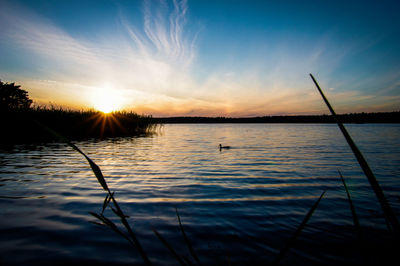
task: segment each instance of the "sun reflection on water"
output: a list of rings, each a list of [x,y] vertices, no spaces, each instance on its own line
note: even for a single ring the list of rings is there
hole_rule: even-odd
[[[144,240],[151,242],[146,245],[153,253],[154,243],[151,228],[161,228],[167,238],[175,238],[177,224],[175,210],[177,206],[189,232],[206,239],[217,239],[224,248],[228,247],[240,256],[242,248],[232,246],[232,234],[243,240],[254,236],[254,245],[247,248],[257,255],[257,247],[275,250],[275,246],[265,242],[264,236],[276,235],[267,240],[285,241],[275,234],[292,232],[298,225],[313,202],[324,189],[328,191],[310,225],[308,232],[320,232],[317,227],[323,224],[327,231],[352,227],[352,221],[342,184],[337,175],[338,166],[348,177],[349,185],[364,226],[386,231],[385,225],[376,211],[379,207],[371,196],[370,188],[341,135],[328,125],[165,125],[164,134],[143,138],[125,138],[101,140],[87,140],[75,142],[88,156],[100,166],[109,186]],[[21,250],[40,242],[50,241],[47,236],[57,236],[53,242],[45,247],[46,252],[53,253],[70,248],[76,244],[71,238],[86,236],[89,240],[78,245],[96,254],[100,244],[92,244],[107,242],[105,249],[124,256],[119,238],[90,225],[89,211],[100,212],[105,195],[84,158],[63,144],[55,143],[7,153],[0,153],[0,183],[1,187],[0,208],[7,219],[0,221],[5,237],[19,243]],[[372,167],[377,168],[384,186],[391,188],[386,193],[396,210],[400,209],[397,192],[400,188],[397,176],[399,172],[395,158],[399,157],[398,144],[400,137],[400,127],[386,128],[394,138],[373,139],[379,136],[373,132],[383,130],[373,125],[363,125],[371,130],[356,129],[357,139],[364,145],[371,145],[368,155],[373,155]],[[112,115],[98,117],[100,123],[111,123]],[[218,143],[233,147],[229,150],[219,151]],[[205,252],[208,246],[199,240],[199,249]],[[343,236],[338,234],[325,239],[331,240]],[[3,254],[11,247],[3,245]]]

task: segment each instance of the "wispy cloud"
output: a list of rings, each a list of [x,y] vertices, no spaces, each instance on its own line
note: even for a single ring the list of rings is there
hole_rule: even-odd
[[[160,0],[155,2],[148,0],[144,2],[143,14],[144,20],[143,25],[143,32],[130,24],[126,14],[120,13],[121,22],[128,33],[134,46],[138,48],[141,56],[150,57],[155,60],[159,60],[182,65],[180,66],[189,67],[195,57],[195,44],[196,36],[190,36],[185,33],[186,16],[188,8],[186,0],[180,1],[174,0],[170,6],[168,2]]]
[[[79,39],[62,30],[51,22],[32,13],[28,10],[18,10],[24,14],[17,16],[13,8],[3,9],[0,13],[1,21],[4,26],[6,21],[9,26],[0,30],[4,39],[10,40],[16,45],[27,51],[35,54],[47,62],[48,66],[47,74],[49,79],[60,80],[64,83],[69,80],[70,83],[82,83],[83,85],[102,86],[102,82],[113,83],[115,90],[119,89],[134,100],[138,90],[144,93],[160,93],[172,97],[184,97],[186,88],[193,86],[188,70],[195,57],[195,36],[188,36],[185,32],[185,25],[187,10],[187,2],[174,0],[171,5],[165,1],[145,1],[143,11],[143,29],[140,30],[130,24],[126,16],[130,15],[120,13],[120,20],[124,30],[107,39],[113,40],[118,39],[119,43],[103,41]],[[58,93],[53,91],[48,93],[48,96]],[[64,71],[60,71],[56,66],[61,66]]]
[[[41,102],[49,101],[89,107],[99,89],[110,88],[125,108],[155,115],[215,115],[240,116],[294,113],[320,113],[326,111],[307,74],[312,71],[320,80],[321,85],[336,89],[327,91],[332,102],[342,102],[338,107],[338,112],[351,110],[357,100],[361,104],[358,108],[362,111],[362,106],[374,105],[389,108],[397,104],[386,97],[398,88],[398,82],[388,83],[380,96],[373,92],[362,93],[359,89],[371,81],[350,82],[352,87],[348,87],[348,80],[340,81],[331,79],[333,75],[352,54],[357,53],[363,45],[345,44],[338,48],[332,43],[334,32],[329,32],[312,42],[295,40],[289,38],[276,41],[277,45],[265,45],[266,49],[256,54],[241,48],[240,53],[256,56],[247,62],[240,62],[232,68],[227,61],[220,63],[220,69],[216,69],[211,65],[198,79],[198,59],[201,58],[198,34],[207,35],[207,30],[191,23],[189,6],[187,0],[145,0],[140,11],[121,7],[115,15],[117,23],[111,33],[103,34],[101,28],[97,38],[81,35],[75,35],[50,20],[14,4],[0,4],[0,47],[10,46],[36,60],[27,60],[27,68],[40,69],[40,74],[35,73],[36,78],[28,78],[20,77],[20,81],[30,91],[30,95]],[[373,44],[365,43],[366,49]],[[136,19],[140,14],[142,21]],[[398,74],[393,78],[398,81]]]

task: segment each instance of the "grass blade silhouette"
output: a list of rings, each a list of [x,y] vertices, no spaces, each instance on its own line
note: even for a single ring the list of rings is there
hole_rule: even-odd
[[[74,144],[62,135],[36,120],[33,120],[34,122],[47,131],[59,140],[67,144],[82,155],[88,162],[95,176],[102,187],[108,193],[109,199],[107,199],[108,203],[111,199],[116,209],[116,213],[120,218],[122,223],[128,232],[130,239],[127,240],[134,245],[143,259],[146,265],[151,265],[150,261],[147,256],[132,229],[126,219],[129,216],[124,215],[115,198],[114,199],[114,194],[110,191],[99,166],[93,161],[82,151]],[[100,220],[106,225],[116,232],[121,235],[122,233],[110,220],[106,218],[102,215],[101,216],[93,213],[90,213]],[[105,208],[105,201],[102,206]],[[123,237],[126,238],[124,234],[122,234]],[[114,229],[117,228],[117,230]]]
[[[92,170],[98,181],[103,188],[104,190],[109,191],[107,184],[101,171],[97,164],[96,164],[83,152],[74,144],[72,143],[66,138],[62,135],[36,120],[33,120],[34,122],[54,136],[54,137],[70,146],[71,147],[85,157],[85,158],[88,162]]]
[[[117,226],[110,220],[104,216],[102,215],[97,214],[93,212],[89,212],[90,214],[102,222],[103,223],[99,223],[91,221],[91,222],[95,224],[108,226],[110,228],[115,232],[124,238],[132,245],[135,247],[136,247],[134,243],[126,234],[119,230]]]
[[[194,259],[196,262],[200,263],[200,262],[189,240],[183,228],[179,214],[177,209],[176,207],[176,212],[178,219],[180,228],[186,244],[189,250],[191,255]]]
[[[287,242],[285,246],[280,252],[275,259],[272,264],[274,265],[278,265],[279,263],[284,257],[289,249],[294,243],[301,232],[304,228],[306,224],[313,214],[325,193],[325,191],[324,191],[308,212],[302,222],[292,236]]]
[[[359,240],[361,240],[363,239],[361,227],[355,210],[348,188],[343,177],[342,173],[339,171],[338,171],[344,186],[347,196],[351,211],[353,219],[354,225],[356,229]]]
[[[101,214],[103,214],[106,208],[109,204],[111,200],[111,199],[110,194],[107,194],[104,200]],[[111,195],[113,198],[114,193],[114,191]]]
[[[186,264],[182,259],[172,247],[159,233],[157,230],[153,229],[153,231],[155,234],[164,245],[170,252],[178,262],[182,265],[186,265]]]
[[[375,176],[369,166],[364,157],[352,139],[344,126],[339,119],[334,110],[325,96],[316,80],[311,73],[310,76],[317,88],[327,106],[339,127],[346,140],[353,152],[356,158],[367,178],[379,201],[383,211],[386,219],[390,224],[394,230],[397,235],[400,233],[400,228],[399,223],[396,216],[386,198]]]
[[[126,219],[127,216],[123,213],[112,193],[108,190],[110,197],[116,209],[116,212],[115,212],[120,218],[122,223],[127,230],[129,235],[134,243],[136,248],[139,252],[146,264],[147,265],[151,265],[150,261],[148,258],[141,245],[133,231]]]

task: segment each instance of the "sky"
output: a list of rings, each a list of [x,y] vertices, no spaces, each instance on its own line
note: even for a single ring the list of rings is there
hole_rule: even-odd
[[[36,104],[56,105],[76,109],[94,108],[105,111],[123,109],[157,117],[174,116],[211,116],[244,117],[271,115],[327,114],[328,111],[308,74],[313,74],[338,113],[400,111],[400,1],[335,1],[323,0],[317,1],[185,0],[87,0],[54,1],[50,0],[0,0],[0,79],[4,82],[15,82],[27,91]]]

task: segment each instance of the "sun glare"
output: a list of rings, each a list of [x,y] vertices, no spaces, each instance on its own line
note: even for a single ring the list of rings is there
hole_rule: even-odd
[[[122,102],[121,97],[118,96],[117,91],[113,88],[109,86],[104,86],[106,87],[99,88],[95,90],[92,96],[92,103],[95,109],[96,109],[104,113],[110,113],[114,111],[116,111],[122,108]]]

